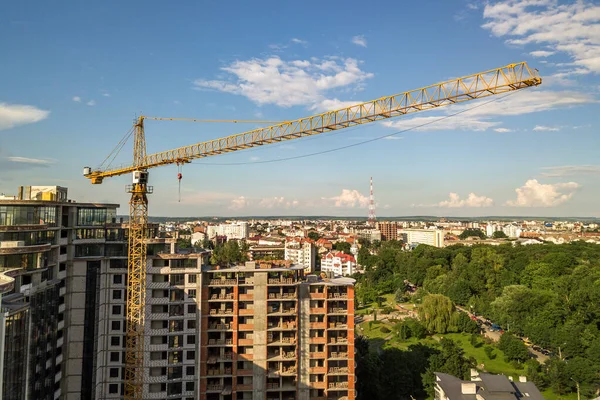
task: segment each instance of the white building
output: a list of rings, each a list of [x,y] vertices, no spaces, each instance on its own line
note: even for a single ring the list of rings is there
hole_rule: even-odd
[[[444,234],[443,230],[433,229],[402,229],[401,232],[402,236],[402,240],[407,244],[423,244],[432,246],[437,247],[444,247]]]
[[[321,272],[331,272],[335,275],[353,275],[356,271],[356,261],[354,256],[346,254],[342,252],[330,252],[322,257],[321,264]]]
[[[286,239],[285,248],[285,252],[284,259],[292,261],[293,264],[304,265],[304,273],[311,273],[315,271],[316,259],[316,255],[317,253],[316,248],[312,241],[300,238]]]
[[[248,222],[236,222],[236,223],[213,225],[207,227],[207,233],[210,240],[216,236],[226,236],[228,240],[233,240],[248,239]]]

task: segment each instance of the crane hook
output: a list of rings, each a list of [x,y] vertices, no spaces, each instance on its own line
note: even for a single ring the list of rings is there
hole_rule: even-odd
[[[182,167],[178,162],[178,171],[179,171],[177,175],[178,183],[178,202],[182,201],[181,200],[181,182],[182,176],[181,169],[182,171]]]

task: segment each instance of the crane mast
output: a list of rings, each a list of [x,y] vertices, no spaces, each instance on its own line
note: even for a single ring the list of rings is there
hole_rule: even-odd
[[[189,120],[199,122],[221,122],[217,120],[202,120],[171,118],[161,118],[140,116],[134,126],[133,162],[129,166],[112,169],[98,169],[84,168],[84,176],[94,184],[101,184],[104,178],[133,173],[133,183],[127,186],[127,191],[131,193],[128,248],[128,268],[126,321],[125,400],[139,400],[143,399],[144,357],[144,325],[146,286],[146,247],[148,216],[148,195],[154,190],[148,183],[148,169],[164,165],[188,163],[192,160],[279,142],[333,131],[412,113],[541,85],[542,81],[536,70],[531,70],[525,62],[521,62],[413,90],[308,117],[282,123],[167,151],[147,155],[144,128],[144,119],[165,120]],[[242,120],[233,120],[232,122],[249,122]]]

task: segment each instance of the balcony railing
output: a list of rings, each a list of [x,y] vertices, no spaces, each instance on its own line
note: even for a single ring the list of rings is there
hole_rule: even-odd
[[[348,387],[348,382],[330,382],[328,386],[329,389],[347,389]]]
[[[209,329],[214,330],[226,330],[231,329],[231,324],[211,324],[210,326],[209,324]]]
[[[211,279],[209,285],[212,286],[233,286],[237,285],[237,280],[235,279]]]
[[[347,293],[329,293],[328,299],[346,299],[348,298]]]

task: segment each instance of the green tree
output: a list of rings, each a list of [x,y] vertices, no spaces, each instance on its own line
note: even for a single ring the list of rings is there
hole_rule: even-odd
[[[530,358],[528,350],[525,344],[519,339],[512,335],[508,333],[504,333],[501,337],[498,343],[498,347],[504,352],[506,358],[511,361],[524,362]]]
[[[451,324],[451,320],[454,310],[454,306],[449,298],[440,294],[429,294],[423,298],[422,304],[418,309],[419,317],[429,332],[442,333],[446,333]]]
[[[509,237],[502,231],[496,231],[492,234],[492,238],[495,239],[506,239]]]
[[[440,342],[441,348],[441,352],[431,356],[429,366],[423,376],[423,382],[429,395],[433,397],[435,379],[434,372],[438,372],[450,374],[464,380],[468,380],[470,376],[470,368],[474,367],[474,362],[465,357],[463,349],[453,341],[443,337]]]
[[[459,236],[460,240],[464,240],[470,237],[478,237],[481,239],[485,239],[485,234],[482,230],[478,229],[468,228],[463,231]]]
[[[307,236],[308,236],[308,238],[314,241],[317,241],[320,237],[320,235],[315,231],[310,231]]]
[[[334,250],[341,251],[347,254],[351,254],[350,250],[351,248],[351,244],[347,242],[343,241],[345,242],[338,242],[333,245]]]

